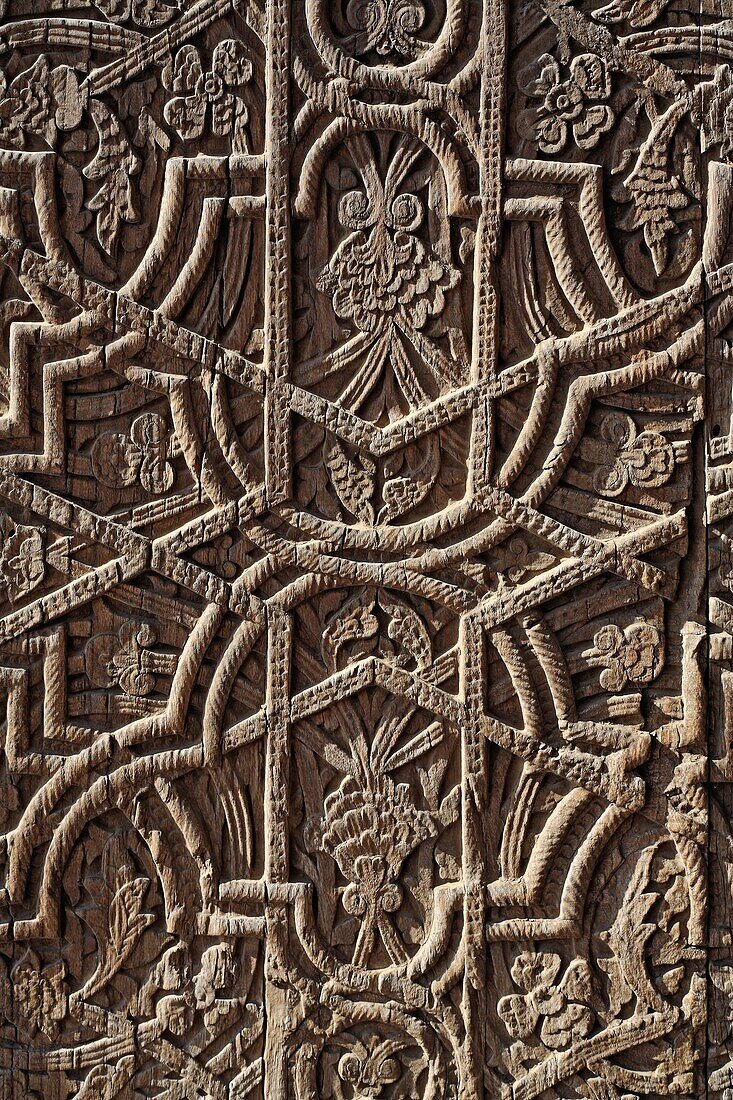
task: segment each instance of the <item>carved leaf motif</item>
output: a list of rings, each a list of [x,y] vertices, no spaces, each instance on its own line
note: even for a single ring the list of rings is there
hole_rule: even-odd
[[[98,954],[96,970],[87,983],[85,992],[88,997],[103,988],[122,968],[135,951],[144,932],[155,921],[155,914],[143,910],[145,898],[151,885],[148,876],[135,874],[129,853],[120,837],[113,835],[108,840],[102,853],[102,874],[106,889],[102,896],[106,903],[106,916],[90,924],[98,941]]]
[[[152,29],[163,26],[175,16],[180,3],[167,3],[162,0],[101,0],[96,5],[112,23],[123,23],[130,20],[137,26]]]
[[[437,438],[432,436],[410,448],[407,455],[392,458],[385,463],[385,481],[382,493],[385,505],[379,510],[378,521],[384,523],[404,514],[421,503],[433,487],[438,477],[441,465],[440,449]]]
[[[647,946],[658,929],[650,913],[660,899],[660,891],[654,887],[653,865],[657,852],[656,846],[650,846],[641,854],[626,891],[621,909],[611,929],[603,935],[615,956],[609,960],[599,960],[599,964],[608,974],[611,981],[612,1011],[617,1012],[633,993],[640,1012],[664,1011],[664,1002],[650,975]]]
[[[669,5],[670,0],[612,0],[614,1],[597,10],[595,16],[603,22],[612,23],[627,21],[631,27],[644,27],[649,25],[659,18]]]
[[[110,943],[117,957],[117,965],[121,966],[134,949],[141,934],[154,918],[153,914],[143,913],[141,909],[149,883],[146,878],[140,877],[130,881],[122,882],[118,888],[111,902],[109,915]]]
[[[373,612],[376,597],[372,593],[372,597],[364,596],[346,603],[324,630],[321,645],[323,656],[327,667],[334,672],[339,665],[339,655],[341,648],[356,640],[369,640],[375,638],[380,627],[376,616]]]
[[[360,522],[370,525],[374,523],[375,514],[372,501],[375,491],[376,466],[373,460],[359,452],[349,453],[344,445],[336,438],[324,447],[324,456],[332,484],[341,502]]]
[[[131,1055],[119,1060],[114,1066],[108,1065],[102,1065],[94,1067],[87,1076],[79,1091],[76,1095],[75,1100],[134,1100],[135,1094],[129,1083],[134,1073],[135,1067],[135,1057]]]
[[[398,663],[403,664],[414,662],[417,669],[425,669],[429,667],[432,656],[432,647],[429,633],[423,621],[412,609],[382,593],[379,597],[380,604],[390,616],[388,635],[396,645]]]
[[[645,242],[651,253],[657,275],[663,274],[669,261],[669,238],[678,228],[671,212],[684,210],[689,204],[690,200],[679,178],[669,167],[670,149],[674,134],[685,105],[674,105],[656,121],[648,138],[641,148],[635,164],[625,183],[633,203],[633,209],[628,219],[628,228],[642,228]]]
[[[96,224],[99,241],[105,251],[111,256],[114,252],[124,223],[132,224],[139,220],[139,209],[133,179],[141,170],[142,164],[123,131],[120,122],[106,105],[96,99],[90,102],[90,110],[98,135],[98,147],[94,160],[82,171],[85,177],[93,181],[101,181],[99,188],[88,203],[89,209],[97,212]]]

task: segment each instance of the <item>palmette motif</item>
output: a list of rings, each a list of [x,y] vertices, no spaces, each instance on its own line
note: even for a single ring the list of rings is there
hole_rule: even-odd
[[[7,0],[0,29],[0,828],[0,1100],[628,1100],[733,1096],[733,762],[733,89],[731,0],[329,0],[106,0],[40,4]]]

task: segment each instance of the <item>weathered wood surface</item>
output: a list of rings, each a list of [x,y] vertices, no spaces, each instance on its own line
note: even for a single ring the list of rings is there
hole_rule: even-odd
[[[733,5],[723,0],[5,0],[0,35],[0,714],[0,1100],[603,1100],[733,1098],[733,793]]]

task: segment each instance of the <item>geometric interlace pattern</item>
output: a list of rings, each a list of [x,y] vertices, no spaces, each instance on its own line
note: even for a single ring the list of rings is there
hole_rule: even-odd
[[[0,41],[0,1100],[690,1100],[733,1097],[733,515],[733,4],[725,0],[6,0]]]

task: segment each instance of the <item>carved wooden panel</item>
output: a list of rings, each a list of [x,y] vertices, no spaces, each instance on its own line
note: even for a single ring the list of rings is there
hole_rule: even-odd
[[[0,1100],[609,1100],[733,1098],[733,339],[733,4],[723,0],[3,0],[0,59]]]

